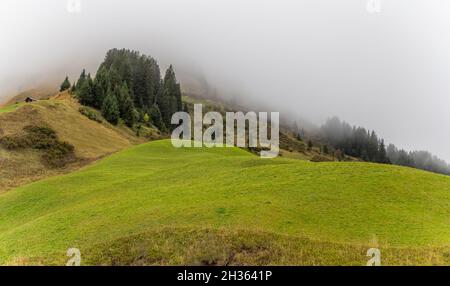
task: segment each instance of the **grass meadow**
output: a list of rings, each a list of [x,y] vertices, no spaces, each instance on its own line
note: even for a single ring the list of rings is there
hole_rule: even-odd
[[[76,172],[39,181],[0,194],[0,264],[42,264],[65,265],[67,248],[75,247],[81,249],[82,265],[256,265],[365,265],[367,248],[378,247],[382,254],[382,264],[406,265],[411,264],[450,264],[450,177],[404,167],[357,162],[333,162],[317,163],[284,158],[264,159],[237,148],[174,148],[169,140],[160,140],[136,146],[114,154]]]

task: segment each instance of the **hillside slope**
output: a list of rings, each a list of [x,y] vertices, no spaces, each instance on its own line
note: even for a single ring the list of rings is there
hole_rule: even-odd
[[[68,93],[60,93],[48,100],[43,100],[32,103],[21,103],[7,106],[0,109],[0,137],[22,135],[25,126],[47,126],[54,130],[61,141],[66,141],[75,147],[76,162],[62,168],[50,168],[39,161],[39,152],[34,150],[23,150],[13,151],[0,147],[0,192],[41,178],[71,171],[92,161],[117,151],[145,141],[145,139],[136,137],[133,132],[123,127],[112,126],[106,122],[100,123],[89,119],[78,111],[80,106]]]
[[[173,148],[167,139],[136,146],[103,159],[91,166],[70,174],[47,179],[0,194],[0,264],[64,264],[67,258],[65,254],[68,248],[76,247],[81,250],[83,264],[315,264],[365,264],[367,247],[378,247],[382,250],[382,264],[450,264],[450,177],[401,167],[364,163],[318,163],[280,158],[268,160],[260,158],[238,148]]]
[[[57,89],[55,86],[51,85],[46,85],[42,84],[38,86],[37,87],[24,90],[15,95],[10,97],[5,101],[0,103],[0,107],[5,106],[13,105],[14,104],[23,102],[27,97],[31,97],[37,99],[46,99],[50,98],[56,94],[57,93]]]
[[[335,155],[322,153],[320,147],[316,146],[312,148],[308,148],[306,143],[298,139],[296,134],[280,125],[279,139],[280,137],[280,149],[279,156],[294,159],[315,161],[319,156],[322,161],[335,161],[338,159],[333,156]],[[226,112],[248,112],[247,108],[230,106],[219,99],[210,100],[193,93],[183,94],[183,101],[191,115],[193,117],[194,109],[194,104],[202,104],[204,113],[211,111],[219,112],[225,118]],[[348,161],[354,161],[357,159],[347,156]]]

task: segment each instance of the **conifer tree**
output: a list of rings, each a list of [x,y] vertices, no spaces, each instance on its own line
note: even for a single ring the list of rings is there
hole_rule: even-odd
[[[182,107],[181,91],[179,83],[177,83],[175,73],[173,69],[172,65],[170,65],[166,72],[163,83],[163,90],[161,98],[158,102],[159,103],[163,120],[166,126],[171,126],[170,121],[172,114],[178,111],[182,111],[183,105]]]
[[[375,161],[378,154],[378,149],[379,141],[377,136],[375,132],[373,130],[370,136],[367,148],[368,152],[369,161]]]
[[[189,110],[187,104],[183,104],[183,109],[181,110],[187,113],[189,113]]]
[[[127,126],[132,127],[134,124],[137,118],[136,111],[132,100],[130,96],[128,88],[126,83],[124,82],[118,89],[118,100],[120,113],[120,117],[123,119]]]
[[[93,84],[93,88],[94,98],[93,107],[100,109],[102,107],[104,99],[106,96],[109,86],[110,88],[109,76],[109,72],[103,67],[101,67],[97,72]]]
[[[139,123],[144,123],[144,117],[147,112],[150,121],[164,132],[167,126],[171,126],[170,121],[172,114],[183,109],[183,104],[181,98],[181,89],[172,66],[169,67],[165,75],[164,79],[161,79],[160,69],[156,61],[151,57],[142,55],[138,52],[124,49],[113,49],[108,51],[105,59],[98,68],[95,78],[89,84],[85,85],[85,82],[89,82],[89,76],[84,69],[74,88],[77,96],[82,104],[87,105],[103,110],[104,106],[111,106],[111,101],[115,99],[119,111],[119,115],[129,127]],[[108,98],[108,104],[105,103],[107,96],[113,96],[114,99]],[[107,107],[104,114],[109,114]]]
[[[167,131],[166,130],[165,124],[164,124],[162,116],[160,111],[157,105],[153,105],[150,109],[150,117],[152,121],[152,122],[157,128],[163,132]]]
[[[115,125],[118,123],[120,117],[120,113],[118,104],[116,98],[112,92],[108,92],[108,94],[105,99],[102,106],[102,114],[105,119],[109,122]]]
[[[379,144],[377,160],[376,161],[380,163],[390,163],[388,157],[387,159],[387,154],[385,146],[384,141],[385,140],[381,139]]]
[[[313,146],[313,144],[311,140],[308,140],[308,141],[307,145],[308,143],[307,147],[308,145],[308,150],[311,150]]]
[[[84,68],[76,84],[76,89],[79,90],[84,83],[86,79],[86,73]]]
[[[83,84],[78,88],[76,88],[77,92],[77,96],[80,103],[87,106],[93,106],[94,101],[93,82],[90,76],[90,74],[83,82]]]
[[[66,76],[60,87],[60,92],[64,91],[70,88],[71,86],[70,82],[68,78],[68,76]]]
[[[74,94],[76,91],[76,85],[77,84],[73,83],[71,89],[70,90],[71,94]]]

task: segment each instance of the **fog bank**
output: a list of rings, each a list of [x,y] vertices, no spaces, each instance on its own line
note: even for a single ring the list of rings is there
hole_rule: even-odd
[[[173,63],[179,79],[202,78],[222,95],[240,99],[245,103],[263,104],[275,111],[288,112],[321,124],[328,117],[335,115],[353,124],[376,130],[387,141],[408,149],[426,149],[450,162],[450,115],[448,111],[450,104],[450,1],[430,0],[381,0],[380,9],[367,9],[367,0],[272,0],[160,0],[142,1],[80,0],[80,11],[74,6],[67,7],[67,0],[1,0],[0,5],[0,97],[8,95],[40,81],[59,81],[67,74],[73,79],[84,68],[93,73],[109,48],[131,48],[156,57],[162,69]]]

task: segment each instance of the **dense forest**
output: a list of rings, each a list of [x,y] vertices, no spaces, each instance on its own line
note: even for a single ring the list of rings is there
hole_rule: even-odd
[[[391,144],[386,147],[383,139],[379,138],[375,132],[366,130],[365,128],[352,126],[336,117],[332,117],[321,128],[321,134],[325,141],[329,144],[336,150],[346,155],[360,158],[365,161],[392,164],[412,167],[429,171],[450,175],[450,165],[437,157],[426,151],[414,151],[408,152],[402,149],[398,149],[395,145]]]
[[[143,55],[136,51],[112,49],[108,51],[104,60],[99,67],[94,78],[83,70],[78,80],[71,87],[67,77],[61,85],[61,90],[69,89],[78,99],[81,104],[101,110],[103,117],[112,124],[116,124],[121,120],[132,128],[135,124],[152,123],[163,132],[171,128],[170,120],[173,113],[183,109],[180,86],[176,79],[172,65],[166,70],[164,78],[161,78],[160,69],[156,60],[149,56]]]

